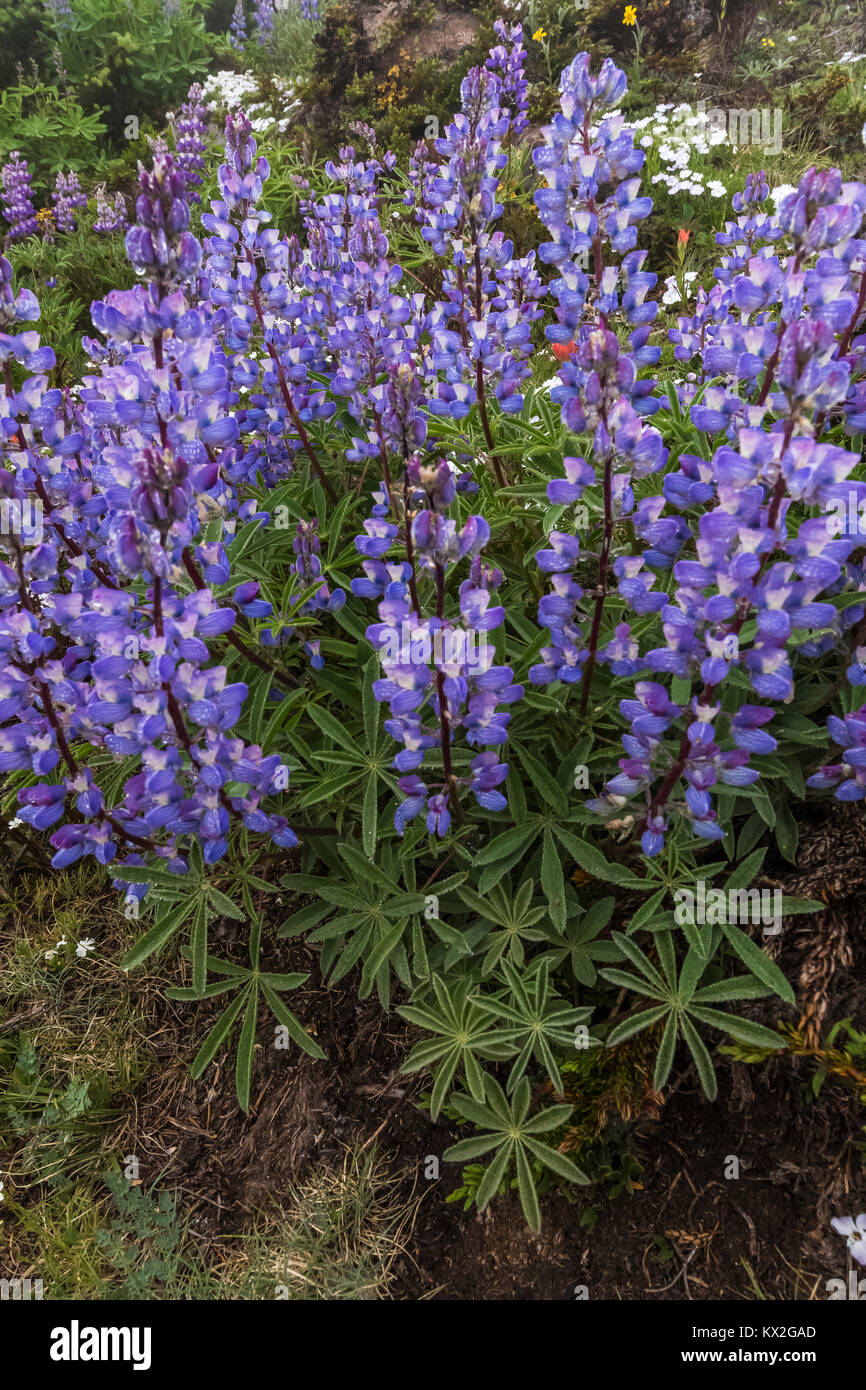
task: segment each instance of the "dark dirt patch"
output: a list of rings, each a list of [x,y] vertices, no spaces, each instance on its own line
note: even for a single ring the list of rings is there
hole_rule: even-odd
[[[699,1091],[683,1088],[669,1100],[659,1121],[636,1125],[631,1140],[644,1159],[643,1191],[601,1203],[598,1221],[591,1230],[581,1225],[581,1207],[555,1197],[543,1204],[544,1228],[537,1238],[526,1229],[515,1193],[498,1200],[480,1217],[430,1197],[423,1207],[415,1233],[420,1270],[414,1282],[407,1277],[407,1295],[415,1298],[427,1287],[444,1286],[439,1296],[452,1299],[574,1300],[583,1285],[591,1299],[724,1299],[754,1297],[748,1265],[765,1296],[780,1299],[825,1298],[825,1279],[845,1276],[844,1246],[829,1230],[830,1216],[864,1206],[866,1183],[851,1142],[858,1136],[846,1098],[827,1090],[816,1105],[805,1106],[802,1087],[789,1064],[774,1063],[757,1074],[753,1091],[742,1066],[734,1066],[715,1105],[709,1105]],[[724,1179],[731,1154],[740,1158],[740,1178]]]
[[[308,983],[289,997],[294,1013],[326,1050],[327,1061],[314,1061],[292,1045],[287,1051],[274,1047],[274,1020],[260,1019],[253,1076],[251,1110],[247,1117],[238,1111],[232,1066],[223,1053],[198,1082],[188,1076],[192,1016],[169,1004],[172,1020],[163,1049],[167,1066],[140,1089],[136,1111],[119,1141],[139,1156],[145,1182],[168,1166],[165,1183],[185,1193],[188,1210],[197,1209],[193,1225],[201,1235],[213,1238],[239,1229],[255,1212],[289,1204],[289,1187],[302,1179],[311,1164],[338,1163],[348,1143],[371,1142],[381,1125],[383,1149],[411,1152],[414,1169],[420,1151],[439,1153],[451,1139],[447,1126],[435,1125],[411,1103],[422,1083],[398,1074],[409,1047],[409,1030],[398,1018],[385,1016],[377,999],[358,1000],[351,979],[345,989],[327,989],[318,975],[315,953],[295,943],[289,948],[279,943],[268,955],[269,969],[312,971]],[[219,1000],[202,1008],[194,1023],[196,1040],[217,1015]],[[178,1056],[178,1036],[184,1036],[183,1056]]]

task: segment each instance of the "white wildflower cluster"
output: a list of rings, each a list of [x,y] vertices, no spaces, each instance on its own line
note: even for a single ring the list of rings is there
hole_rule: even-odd
[[[203,85],[204,100],[218,109],[232,110],[242,107],[247,115],[254,135],[272,132],[284,133],[290,123],[289,113],[301,103],[293,99],[294,89],[290,82],[274,77],[272,81],[278,92],[284,114],[277,119],[272,116],[270,103],[257,98],[259,91],[258,80],[254,74],[223,70],[211,75]]]
[[[696,111],[687,103],[661,103],[652,114],[629,122],[641,147],[648,151],[652,150],[655,158],[662,167],[651,177],[651,183],[664,185],[671,194],[686,192],[696,196],[707,194],[715,198],[727,198],[727,187],[720,179],[709,177],[703,170],[693,167],[694,156],[708,156],[713,148],[726,142],[727,134],[715,126],[705,111]]]
[[[227,70],[222,70],[209,76],[203,84],[203,94],[205,102],[217,106],[231,108],[243,105],[249,97],[253,96],[258,91],[258,82],[254,74],[245,74]]]
[[[88,955],[95,950],[95,939],[86,937],[79,940],[75,948],[75,955],[80,959],[87,959]],[[45,960],[51,962],[70,944],[65,936],[57,940],[54,947],[45,952]]]

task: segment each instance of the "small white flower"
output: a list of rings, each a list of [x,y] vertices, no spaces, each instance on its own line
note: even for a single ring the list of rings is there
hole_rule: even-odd
[[[76,949],[76,956],[85,960],[89,952],[95,951],[95,940],[91,938],[83,938],[78,941]]]
[[[666,291],[662,298],[662,304],[669,305],[681,302],[682,296],[675,276],[670,276],[665,278]],[[683,277],[684,285],[688,296],[689,287],[697,278],[697,272],[686,272]]]
[[[726,196],[727,192],[725,185],[719,180],[711,180],[708,185],[708,191],[712,197],[721,197]]]
[[[847,1244],[853,1258],[861,1265],[866,1265],[866,1212],[858,1215],[856,1219],[851,1217],[833,1218],[831,1224],[834,1230],[839,1234],[847,1237]]]

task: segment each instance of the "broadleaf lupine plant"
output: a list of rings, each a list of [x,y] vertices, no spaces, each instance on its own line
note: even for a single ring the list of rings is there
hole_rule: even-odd
[[[795,694],[792,658],[820,656],[863,620],[863,607],[830,602],[860,576],[848,561],[855,546],[863,484],[849,480],[860,455],[827,438],[841,415],[850,434],[862,430],[864,323],[866,304],[866,243],[856,237],[866,213],[866,187],[811,170],[780,206],[777,226],[761,211],[770,191],[762,173],[750,178],[734,206],[740,216],[716,240],[735,249],[716,272],[718,285],[671,334],[679,360],[697,364],[699,382],[715,381],[691,400],[691,421],[707,440],[707,456],[683,453],[661,487],[636,503],[631,481],[662,470],[668,457],[659,434],[641,420],[658,407],[636,367],[658,359],[659,349],[646,347],[646,325],[657,309],[643,300],[656,278],[641,271],[634,224],[649,211],[633,176],[644,161],[618,114],[606,115],[624,93],[624,77],[607,61],[594,79],[582,54],[562,76],[563,106],[535,160],[550,185],[536,195],[541,215],[556,238],[540,254],[560,267],[558,319],[548,336],[575,343],[553,395],[574,432],[592,431],[593,468],[582,457],[565,459],[565,477],[547,488],[550,502],[568,505],[577,501],[603,468],[603,533],[591,629],[575,617],[583,593],[571,573],[583,550],[579,536],[554,530],[537,563],[556,577],[538,612],[553,640],[530,677],[539,682],[584,682],[584,711],[595,662],[608,662],[614,675],[643,677],[619,707],[629,726],[619,772],[589,806],[604,816],[632,814],[646,856],[659,854],[672,813],[685,814],[695,835],[708,840],[724,838],[710,791],[717,783],[746,788],[759,778],[750,756],[775,751],[776,741],[764,727]],[[640,648],[627,621],[618,624],[608,645],[599,646],[600,620],[612,572],[624,613],[660,615],[664,643]],[[722,709],[731,672],[741,672],[762,706],[734,696]],[[609,323],[617,313],[636,328],[624,353]],[[613,522],[632,518],[619,554],[611,563]],[[812,776],[813,786],[830,785],[846,776],[845,763]],[[678,703],[657,676],[668,675],[690,692]],[[834,719],[829,728],[836,741],[855,743],[854,733]],[[846,778],[840,795],[853,799],[857,779]],[[716,721],[724,722],[726,750],[716,742]],[[582,270],[576,253],[589,251],[592,269]],[[664,739],[670,730],[681,731],[678,746]],[[775,251],[783,237],[789,254],[781,260]]]
[[[730,886],[740,889],[758,870],[776,814],[764,787],[781,778],[843,800],[866,796],[866,581],[857,441],[866,433],[866,186],[807,172],[774,215],[763,173],[751,175],[719,235],[715,280],[668,333],[679,382],[662,363],[655,275],[646,268],[638,232],[652,211],[641,189],[642,154],[618,108],[626,79],[608,59],[596,76],[581,53],[561,74],[561,110],[542,135],[534,197],[546,235],[520,256],[504,232],[501,190],[511,159],[521,159],[528,114],[522,29],[499,25],[487,65],[468,73],[445,136],[414,151],[408,191],[391,154],[347,147],[326,165],[322,186],[300,181],[303,237],[282,235],[266,211],[269,166],[243,112],[231,112],[202,241],[192,232],[205,115],[194,88],[178,130],[178,161],[159,143],[140,189],[125,241],[133,288],[118,288],[92,306],[91,369],[77,385],[53,381],[54,355],[34,328],[40,308],[0,260],[0,767],[9,811],[49,838],[58,870],[89,856],[107,867],[134,910],[155,915],[127,963],[164,947],[186,923],[193,993],[206,981],[208,916],[228,910],[255,922],[250,951],[257,972],[264,894],[275,891],[273,867],[292,860],[285,886],[313,898],[283,925],[320,950],[323,972],[375,985],[384,1004],[393,976],[409,1001],[407,1017],[432,1034],[413,1048],[409,1069],[436,1069],[436,1108],[520,1110],[529,1058],[516,1027],[494,1029],[491,1017],[556,1021],[578,1003],[596,1009],[587,1046],[647,1029],[658,1084],[669,1076],[679,1035],[713,1095],[712,1062],[697,1027],[718,1029],[760,1047],[781,1046],[781,1034],[708,1005],[774,993],[792,1003],[793,993],[777,965],[735,925],[679,928],[666,898],[676,883],[713,878],[735,860]],[[570,1179],[556,1151],[568,1106],[545,1111],[538,1172],[520,1160],[525,1211],[542,1170]],[[625,932],[609,930],[612,902],[596,901],[595,879],[649,895]],[[558,350],[559,374],[550,394],[529,382],[542,331]],[[10,165],[6,211],[25,237],[32,230],[20,168]],[[650,997],[651,1007],[608,1020],[612,985]],[[202,1045],[199,1072],[227,1037],[244,1001],[235,1002]],[[313,1047],[274,990],[261,986],[278,1019],[303,1046]],[[542,1068],[559,1077],[561,1038],[551,1023]],[[410,246],[424,277],[404,270],[394,250]],[[238,1093],[248,1097],[251,1045]]]

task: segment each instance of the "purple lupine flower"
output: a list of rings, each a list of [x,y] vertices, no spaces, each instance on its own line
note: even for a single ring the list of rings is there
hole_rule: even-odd
[[[500,487],[508,481],[496,452],[488,404],[494,398],[503,413],[518,413],[523,406],[522,383],[530,374],[531,326],[540,316],[541,282],[535,268],[535,253],[515,259],[512,244],[495,225],[504,210],[498,199],[500,177],[508,158],[501,146],[512,124],[508,108],[503,108],[503,81],[497,73],[487,68],[473,68],[461,84],[461,109],[435,144],[440,160],[438,171],[427,161],[420,146],[411,169],[416,186],[403,201],[416,207],[422,235],[439,255],[448,255],[450,261],[443,275],[442,294],[431,315],[432,352],[425,359],[430,414],[462,420],[476,405],[493,469]]]
[[[411,542],[406,541],[406,559],[390,565],[383,558],[398,538],[398,527],[387,520],[388,509],[383,493],[355,546],[364,559],[365,580],[353,581],[353,592],[361,596],[380,596],[379,622],[367,628],[367,637],[381,657],[383,678],[373,684],[375,698],[390,705],[385,730],[403,746],[393,761],[404,797],[394,817],[398,835],[426,805],[428,834],[443,836],[450,830],[452,811],[460,812],[462,791],[469,790],[484,810],[501,811],[507,803],[499,788],[509,769],[494,751],[484,751],[472,761],[470,777],[456,775],[452,768],[451,745],[462,729],[467,744],[487,750],[506,744],[510,714],[500,707],[520,700],[524,688],[514,684],[511,667],[493,665],[493,650],[485,636],[504,622],[504,607],[491,604],[491,594],[502,582],[501,572],[483,564],[480,553],[489,538],[489,528],[482,517],[470,516],[461,527],[447,514],[457,495],[456,481],[446,460],[427,468],[415,457],[408,464],[405,490]],[[445,605],[446,578],[454,566],[470,556],[469,574],[459,587],[459,617],[447,617]],[[417,774],[433,747],[441,751],[445,779],[431,786]],[[421,617],[417,597],[417,577],[425,573],[433,579],[435,615]]]
[[[840,612],[820,596],[838,593],[847,581],[865,587],[849,557],[857,539],[848,526],[830,525],[833,508],[860,505],[863,487],[849,478],[859,456],[819,437],[825,420],[851,400],[851,374],[861,369],[860,353],[848,351],[864,318],[866,260],[854,235],[866,213],[866,189],[842,184],[838,174],[806,172],[797,191],[784,201],[777,228],[759,212],[768,190],[763,175],[752,176],[733,206],[743,216],[719,240],[732,251],[698,321],[679,340],[686,356],[698,353],[705,378],[723,374],[729,385],[707,389],[690,411],[694,424],[723,439],[709,460],[683,455],[680,473],[665,478],[664,495],[676,508],[710,504],[699,520],[695,556],[675,562],[676,598],[660,610],[665,644],[645,652],[644,660],[654,672],[701,679],[703,687],[682,717],[680,749],[648,748],[639,764],[624,760],[621,775],[608,783],[602,801],[640,794],[647,804],[642,821],[645,852],[656,853],[662,846],[671,804],[685,782],[685,810],[698,837],[718,838],[721,833],[710,800],[714,782],[746,787],[758,777],[748,759],[775,750],[775,739],[762,727],[774,717],[771,706],[742,704],[727,719],[733,749],[723,750],[715,732],[721,710],[720,691],[735,666],[745,673],[758,697],[771,705],[790,701],[794,693],[794,653],[819,657],[845,628],[861,620],[861,605]],[[857,800],[866,795],[866,775],[859,768],[866,727],[863,710],[828,722],[830,735],[843,749],[843,762],[822,768],[808,780],[814,788],[834,788],[840,800]],[[649,525],[635,529],[657,546],[669,547],[654,501],[644,500]],[[820,512],[791,526],[790,503]],[[783,237],[792,253],[782,262],[774,251]],[[755,634],[741,651],[742,632],[751,618]],[[776,419],[770,432],[763,425],[768,409]],[[633,733],[623,743],[634,760]],[[609,815],[615,807],[596,803],[596,809]],[[859,661],[854,659],[851,678],[858,680]]]
[[[125,196],[119,192],[115,194],[113,202],[109,202],[104,187],[100,186],[96,191],[96,218],[94,222],[94,230],[98,232],[109,233],[125,231],[128,225],[128,217]]]
[[[843,760],[840,764],[825,766],[807,780],[807,785],[823,790],[833,788],[835,797],[842,801],[860,801],[866,796],[866,705],[842,719],[836,716],[830,716],[827,721],[828,730],[833,741],[843,749]]]
[[[228,38],[232,47],[243,51],[247,37],[246,19],[244,7],[244,0],[236,0],[232,16]]]
[[[536,560],[546,572],[555,574],[554,591],[539,604],[539,621],[549,628],[552,640],[529,675],[535,683],[583,681],[582,709],[586,709],[595,664],[615,661],[620,672],[641,667],[626,632],[615,642],[599,645],[604,606],[611,578],[617,578],[619,595],[640,614],[658,609],[667,596],[651,592],[656,579],[644,566],[667,567],[687,536],[683,522],[659,517],[665,501],[642,503],[633,521],[636,532],[651,543],[642,555],[616,556],[612,544],[614,521],[635,509],[632,481],[663,469],[667,454],[659,433],[642,422],[656,407],[652,381],[639,379],[639,369],[657,362],[660,351],[646,342],[658,306],[645,300],[657,278],[642,269],[646,253],[636,250],[636,224],[648,214],[652,202],[641,195],[638,174],[645,160],[619,116],[600,118],[604,109],[618,104],[625,89],[625,76],[607,59],[596,79],[590,75],[588,54],[580,54],[561,75],[561,111],[533,156],[547,186],[535,193],[539,214],[554,239],[539,247],[539,257],[560,272],[551,287],[558,301],[557,323],[546,331],[552,342],[574,343],[551,393],[569,430],[592,433],[594,466],[581,459],[565,459],[566,477],[550,483],[547,498],[558,505],[576,503],[588,486],[601,482],[604,542],[600,559],[600,578],[585,651],[582,634],[581,587],[566,577],[582,553],[578,540],[552,532],[553,550],[540,550]],[[632,329],[627,352],[609,326],[618,315]]]
[[[77,223],[76,212],[87,206],[87,199],[81,189],[77,173],[71,171],[65,175],[60,171],[57,175],[52,200],[55,206],[54,216],[57,229],[62,232],[69,232],[75,230]]]
[[[34,234],[39,228],[32,199],[31,182],[27,160],[22,158],[18,150],[13,150],[0,171],[3,191],[2,208],[3,214],[10,226],[8,236],[10,241],[21,240]]]
[[[343,606],[346,597],[344,591],[337,589],[332,593],[322,576],[322,568],[320,559],[321,543],[318,534],[318,520],[315,516],[310,522],[299,521],[293,546],[296,559],[291,568],[296,575],[302,588],[318,585],[315,592],[305,603],[301,612],[312,612],[317,611],[334,612]]]
[[[182,104],[176,127],[176,165],[184,176],[188,200],[200,203],[201,199],[198,189],[202,183],[202,171],[205,167],[204,154],[206,143],[209,108],[204,102],[201,84],[195,83],[190,87],[186,101]]]
[[[253,14],[257,40],[260,45],[267,46],[273,33],[275,22],[275,7],[274,0],[253,0]]]
[[[497,19],[493,28],[501,43],[492,49],[484,65],[500,77],[502,96],[509,109],[513,133],[518,136],[528,126],[529,86],[524,70],[524,64],[527,56],[522,26],[519,22],[509,26],[503,19]]]
[[[185,198],[185,178],[175,166],[172,156],[166,151],[157,153],[150,171],[139,163],[139,182],[141,191],[136,202],[136,224],[126,233],[125,242],[128,257],[138,274],[151,276],[162,292],[166,293],[180,282],[192,279],[198,271],[201,259],[201,245],[189,230],[189,208]]]
[[[74,21],[74,17],[70,0],[44,0],[45,6],[59,35],[71,27]]]

